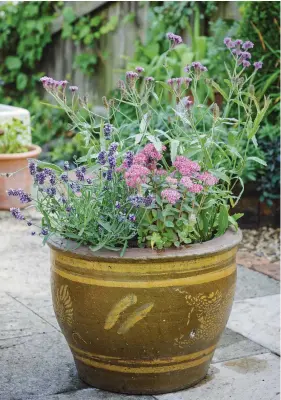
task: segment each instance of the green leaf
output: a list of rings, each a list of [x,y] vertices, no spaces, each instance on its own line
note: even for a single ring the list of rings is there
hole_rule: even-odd
[[[38,167],[43,169],[44,168],[49,168],[54,170],[60,173],[64,172],[63,171],[63,169],[56,165],[51,163],[45,162],[39,160],[39,162],[37,159],[37,165]]]
[[[177,156],[177,153],[178,147],[180,143],[178,140],[172,139],[170,143],[171,153],[171,161],[173,164]]]
[[[165,221],[165,226],[168,227],[173,228],[174,227],[174,223],[171,221],[167,221],[169,220]]]
[[[76,16],[74,12],[73,8],[68,6],[64,8],[62,14],[65,22],[69,23],[70,25],[76,18]]]
[[[170,92],[173,93],[173,89],[165,82],[160,81],[156,81],[157,84],[159,84],[164,88]]]
[[[13,56],[8,56],[5,61],[5,63],[8,69],[11,70],[15,70],[20,69],[20,68],[22,65],[22,63],[19,57]]]
[[[223,203],[220,207],[220,209],[218,217],[218,235],[222,235],[226,230],[228,226],[228,209],[226,205],[224,204]]]
[[[16,86],[19,91],[21,91],[25,89],[28,81],[27,75],[23,73],[19,73],[17,77],[16,84]]]
[[[143,51],[145,55],[146,56],[151,59],[158,55],[159,53],[159,44],[156,42],[152,42],[143,47]]]
[[[267,163],[265,161],[258,157],[252,156],[250,157],[249,158],[248,156],[247,161],[251,161],[251,160],[256,162],[262,165],[267,166]]]

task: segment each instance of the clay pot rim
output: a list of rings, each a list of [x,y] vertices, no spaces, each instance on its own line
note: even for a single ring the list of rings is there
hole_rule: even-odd
[[[29,151],[25,152],[17,153],[12,153],[8,154],[0,153],[0,161],[5,160],[16,160],[20,159],[33,158],[38,156],[42,151],[41,147],[37,145],[30,145],[26,147],[28,147]]]
[[[85,246],[81,246],[77,248],[77,242],[60,237],[55,235],[49,238],[48,243],[49,247],[57,252],[61,252],[74,258],[78,258],[91,261],[100,261],[120,263],[139,262],[164,262],[177,261],[199,258],[210,256],[224,252],[238,246],[242,239],[242,233],[239,228],[237,232],[229,228],[223,235],[205,242],[193,244],[179,249],[174,248],[170,249],[166,249],[162,251],[158,251],[146,248],[128,248],[122,258],[118,252],[107,250],[100,250],[96,252],[91,251],[89,247]]]

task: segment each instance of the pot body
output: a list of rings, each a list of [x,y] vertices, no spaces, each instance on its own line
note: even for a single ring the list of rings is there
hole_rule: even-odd
[[[62,251],[66,244],[58,239],[49,244],[51,248],[52,282],[52,292],[54,308],[59,324],[73,354],[80,378],[92,386],[106,390],[131,394],[157,394],[171,392],[192,386],[205,377],[217,344],[227,322],[231,309],[235,289],[236,275],[236,256],[237,246],[241,239],[241,234],[228,231],[222,237],[200,244],[193,245],[181,250],[168,250],[158,253],[148,249],[129,249],[123,258],[106,251],[94,253],[85,248]]]
[[[0,176],[0,210],[8,210],[12,207],[23,208],[27,205],[25,204],[21,204],[17,197],[8,197],[6,191],[11,188],[13,189],[22,188],[25,192],[30,193],[32,186],[32,178],[27,167],[28,167],[28,158],[37,158],[41,151],[41,147],[33,145],[28,147],[31,149],[27,152],[14,154],[0,154],[0,174],[9,174],[18,171],[20,171],[10,177]]]

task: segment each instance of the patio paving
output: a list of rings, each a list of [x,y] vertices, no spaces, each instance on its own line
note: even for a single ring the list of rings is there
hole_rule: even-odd
[[[188,390],[160,396],[129,396],[114,394],[90,388],[78,379],[72,356],[56,322],[51,304],[49,278],[49,252],[47,247],[42,247],[40,238],[30,236],[28,228],[22,223],[9,219],[7,213],[0,212],[0,344],[0,400],[86,400],[90,399],[105,400],[205,400],[276,400],[280,398],[279,379],[279,327],[280,309],[279,281],[261,273],[243,266],[243,257],[239,258],[237,290],[232,314],[214,357],[208,376],[196,386]]]

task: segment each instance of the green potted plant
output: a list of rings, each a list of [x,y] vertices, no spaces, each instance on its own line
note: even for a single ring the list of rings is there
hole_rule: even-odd
[[[106,118],[94,114],[88,107],[87,98],[80,96],[77,86],[69,86],[72,100],[68,101],[67,82],[45,77],[41,79],[44,87],[67,113],[74,128],[83,134],[89,150],[72,172],[67,162],[62,167],[30,160],[29,169],[38,190],[33,204],[42,214],[42,222],[40,226],[27,219],[19,209],[11,208],[12,215],[30,225],[32,235],[39,234],[51,249],[51,266],[53,304],[58,321],[73,354],[79,375],[87,383],[96,387],[117,392],[144,394],[166,393],[194,385],[206,375],[211,360],[230,313],[236,282],[236,253],[241,237],[237,222],[240,215],[230,215],[230,210],[239,200],[240,195],[234,195],[233,190],[248,162],[261,162],[258,158],[247,156],[247,148],[252,140],[256,145],[256,134],[269,103],[267,98],[261,106],[254,95],[253,79],[262,62],[250,62],[253,43],[225,38],[225,44],[229,52],[228,79],[225,90],[203,76],[207,68],[197,61],[186,67],[182,77],[169,76],[169,67],[164,59],[168,74],[167,82],[154,81],[153,77],[145,77],[144,69],[137,66],[134,71],[127,71],[125,81],[119,81],[120,96],[110,100],[103,99],[108,114]],[[198,86],[203,84],[216,88],[224,97],[224,109],[201,102],[197,93]],[[166,117],[164,105],[154,89],[156,84],[171,93],[173,116]],[[169,55],[182,41],[180,36],[168,32],[167,38],[170,42]],[[122,112],[122,103],[134,110],[127,115]],[[246,68],[252,68],[251,78],[245,78],[243,74]],[[8,195],[23,197],[23,193],[11,190]],[[192,91],[193,101],[184,94]],[[158,129],[160,119],[166,130]],[[231,116],[238,110],[239,120]]]
[[[8,210],[12,207],[18,207],[22,208],[25,204],[20,202],[18,198],[9,198],[6,193],[8,188],[17,188],[21,186],[23,192],[31,192],[32,180],[28,170],[28,158],[35,158],[39,155],[41,151],[40,147],[31,144],[30,124],[28,111],[23,109],[4,105],[0,105],[0,209],[4,209]]]

